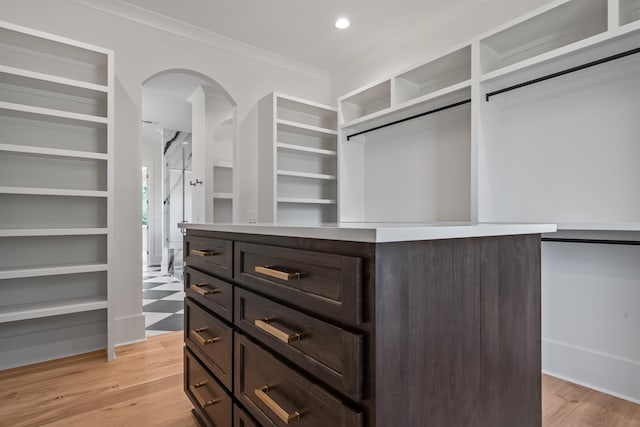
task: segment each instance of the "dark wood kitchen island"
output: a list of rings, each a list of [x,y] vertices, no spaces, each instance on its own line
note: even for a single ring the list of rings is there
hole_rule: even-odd
[[[280,426],[290,424],[306,427],[415,426],[541,427],[540,281],[540,234],[556,231],[553,224],[346,224],[318,227],[300,227],[269,225],[188,225],[185,240],[185,390],[203,424],[213,426]]]

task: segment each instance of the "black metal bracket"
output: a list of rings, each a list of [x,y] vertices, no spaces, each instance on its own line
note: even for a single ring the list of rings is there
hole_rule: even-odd
[[[471,99],[458,102],[429,111],[415,115],[395,121],[382,125],[369,129],[365,130],[346,136],[347,142],[353,137],[370,132],[383,128],[391,126],[421,117],[442,111],[460,106],[471,102]]]
[[[511,86],[495,91],[486,94],[486,101],[488,102],[491,96],[497,95],[506,92],[544,81],[581,70],[612,61],[635,54],[640,53],[640,48],[636,48],[627,51],[591,62],[554,73]]]
[[[614,240],[592,239],[570,238],[551,238],[543,237],[541,240],[544,242],[552,242],[575,243],[598,244],[617,245],[640,246],[640,241],[634,240]]]

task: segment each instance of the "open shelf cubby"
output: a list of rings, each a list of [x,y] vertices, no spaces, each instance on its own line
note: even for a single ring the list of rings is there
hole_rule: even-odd
[[[640,20],[640,0],[620,0],[619,7],[619,25],[623,26]]]
[[[339,100],[341,108],[341,124],[347,123],[386,109],[391,107],[391,80],[384,81],[340,98]]]
[[[3,65],[61,77],[104,86],[108,85],[108,51],[78,42],[69,43],[69,40],[32,30],[25,32],[23,28],[7,23],[0,22],[0,51]]]
[[[404,72],[395,77],[395,85],[394,104],[400,104],[441,90],[454,85],[467,81],[471,79],[471,46],[466,46],[462,48],[429,62]]]
[[[571,0],[529,18],[480,40],[481,54],[481,73],[487,73],[554,50],[588,38],[607,31],[607,0]]]

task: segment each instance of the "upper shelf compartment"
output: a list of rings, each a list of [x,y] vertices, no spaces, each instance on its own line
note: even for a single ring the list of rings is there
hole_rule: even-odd
[[[339,99],[342,114],[341,123],[347,123],[391,107],[391,83],[389,79],[382,82],[358,91],[358,92],[347,95]]]
[[[46,74],[98,85],[107,86],[108,55],[109,51],[93,46],[50,35],[43,37],[43,33],[26,29],[0,20],[0,56],[4,65],[33,72]]]
[[[283,121],[296,123],[313,127],[335,131],[337,124],[337,111],[335,108],[281,94],[276,94],[277,104],[277,119]]]
[[[395,79],[395,85],[394,104],[401,104],[441,90],[454,85],[467,81],[471,79],[471,47],[467,46],[449,54],[400,74]]]
[[[607,0],[570,0],[565,3],[553,8],[485,38],[480,41],[481,51],[481,71],[485,74],[577,42],[607,31]]]
[[[341,110],[341,119],[340,127],[357,133],[367,131],[422,115],[429,114],[467,103],[470,99],[471,75],[471,46],[467,45],[456,49],[434,59],[404,71],[386,80],[339,98]]]
[[[640,0],[620,0],[619,7],[619,25],[623,26],[640,20]]]

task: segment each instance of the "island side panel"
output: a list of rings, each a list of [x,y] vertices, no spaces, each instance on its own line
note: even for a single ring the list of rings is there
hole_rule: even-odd
[[[486,426],[508,426],[537,427],[541,426],[541,258],[540,235],[521,235],[487,239],[482,253],[483,277],[482,289],[483,345],[483,390]]]
[[[378,427],[395,425],[412,426],[462,426],[477,425],[481,407],[481,345],[479,241],[475,238],[382,244],[378,245],[376,257],[376,419]]]
[[[539,291],[540,274],[539,235],[439,240],[378,244],[376,252],[375,346],[376,384],[376,425],[483,426],[499,427],[517,425],[540,426],[540,364]]]

